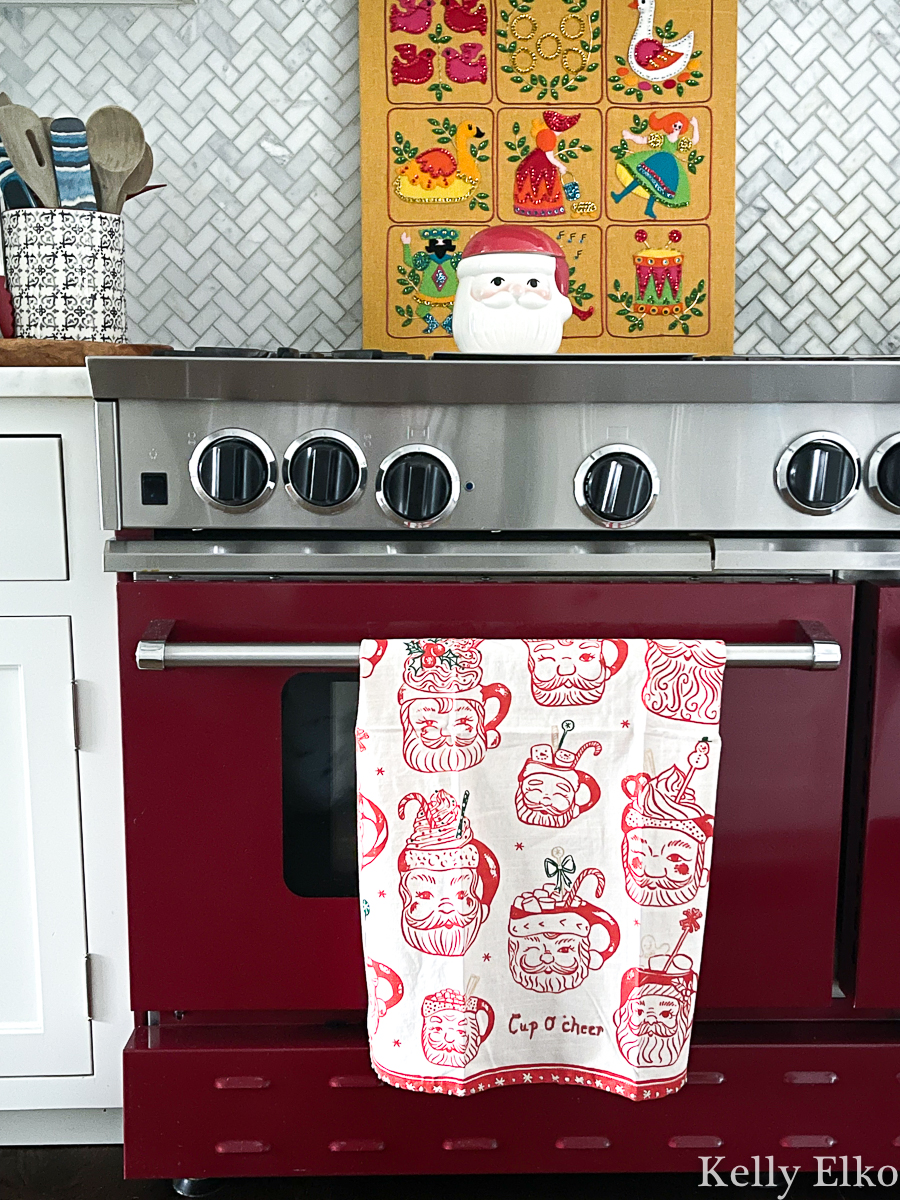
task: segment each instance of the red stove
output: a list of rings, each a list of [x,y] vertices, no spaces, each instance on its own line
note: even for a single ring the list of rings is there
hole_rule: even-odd
[[[272,1175],[698,1170],[700,1156],[721,1156],[725,1169],[761,1156],[809,1171],[818,1156],[858,1155],[879,1166],[900,1158],[900,991],[892,868],[900,818],[891,751],[899,732],[900,598],[891,580],[900,566],[900,406],[893,362],[505,360],[251,359],[194,356],[92,360],[104,519],[114,532],[105,563],[119,578],[133,1035],[125,1051],[125,1172],[132,1177],[171,1177],[183,1195],[201,1195],[209,1178]],[[361,639],[433,635],[457,637],[712,637],[727,641],[716,845],[688,1086],[669,1098],[636,1107],[612,1095],[543,1085],[460,1099],[403,1092],[380,1084],[368,1062],[356,863],[355,715]]]

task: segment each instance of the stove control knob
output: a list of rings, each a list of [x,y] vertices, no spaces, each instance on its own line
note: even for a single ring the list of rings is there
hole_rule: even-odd
[[[286,451],[282,471],[286,491],[297,503],[313,511],[327,510],[329,515],[343,511],[354,503],[364,491],[367,474],[367,466],[364,454],[358,445],[347,436],[335,430],[322,429],[311,431],[292,443]]]
[[[851,500],[859,488],[861,473],[859,457],[853,446],[839,435],[826,431],[817,431],[797,439],[785,448],[776,466],[775,473],[776,486],[786,502],[801,512],[824,515],[837,511]]]
[[[188,464],[192,485],[199,496],[214,508],[233,513],[245,512],[257,507],[269,498],[275,486],[277,475],[275,456],[267,444],[254,434],[242,429],[223,429],[206,437],[196,447]]]
[[[872,497],[893,513],[900,513],[900,434],[894,434],[881,442],[871,454],[867,469],[867,485]]]
[[[411,528],[425,528],[450,515],[457,504],[460,488],[459,475],[451,459],[439,450],[427,445],[408,445],[398,449],[384,459],[379,469],[376,480],[376,500],[385,514]]]
[[[577,471],[574,482],[575,500],[585,515],[605,527],[615,529],[628,527],[643,519],[653,507],[659,492],[659,478],[652,460],[641,451],[632,446],[615,444],[602,447],[587,457]]]

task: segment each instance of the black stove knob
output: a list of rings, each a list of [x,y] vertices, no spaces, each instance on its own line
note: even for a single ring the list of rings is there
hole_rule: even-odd
[[[900,512],[900,435],[894,434],[877,446],[870,459],[868,469],[868,485],[874,497],[883,505],[894,512]]]
[[[586,514],[599,523],[611,527],[622,527],[634,524],[647,514],[655,502],[659,488],[658,476],[651,460],[634,447],[620,446],[607,446],[588,457],[577,472],[575,480],[575,500]]]
[[[785,449],[776,469],[776,482],[784,498],[793,506],[803,511],[819,514],[831,513],[842,507],[852,498],[859,486],[860,464],[855,450],[838,435],[827,433],[816,433],[797,440]]]
[[[198,445],[191,459],[191,476],[195,489],[203,498],[216,507],[232,511],[245,510],[256,506],[268,497],[275,485],[275,460],[271,450],[261,439],[244,431],[227,430],[210,436]]]
[[[453,509],[458,498],[459,486],[458,475],[451,461],[444,455],[431,449],[409,447],[389,456],[382,464],[376,488],[376,496],[380,505],[385,512],[406,524],[414,526],[430,525]]]
[[[343,508],[359,495],[365,483],[365,460],[360,449],[348,439],[342,436],[324,435],[306,436],[287,450],[284,466],[284,481],[289,494],[309,508],[334,510]]]

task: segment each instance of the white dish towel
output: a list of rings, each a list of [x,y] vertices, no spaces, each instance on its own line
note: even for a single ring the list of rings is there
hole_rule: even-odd
[[[725,651],[722,642],[599,639],[525,640],[413,639],[363,642],[357,738],[360,893],[369,998],[369,1037],[373,1068],[384,1081],[407,1089],[464,1096],[498,1086],[551,1082],[596,1087],[640,1101],[676,1092],[685,1078],[706,908],[720,742],[718,728]]]

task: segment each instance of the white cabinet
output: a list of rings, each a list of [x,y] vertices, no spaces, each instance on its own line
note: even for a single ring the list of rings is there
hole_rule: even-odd
[[[0,617],[0,965],[0,1076],[86,1075],[92,1071],[91,1035],[86,992],[86,952],[79,796],[72,700],[72,654],[70,624],[68,617]]]
[[[0,436],[0,580],[65,580],[67,569],[61,447],[61,438],[53,436],[35,437]]]
[[[102,571],[105,535],[100,528],[93,408],[86,369],[0,369],[0,1144],[111,1141],[120,1136],[122,1050],[132,1028],[128,983],[115,577]],[[76,682],[77,714],[73,719],[73,678]]]

